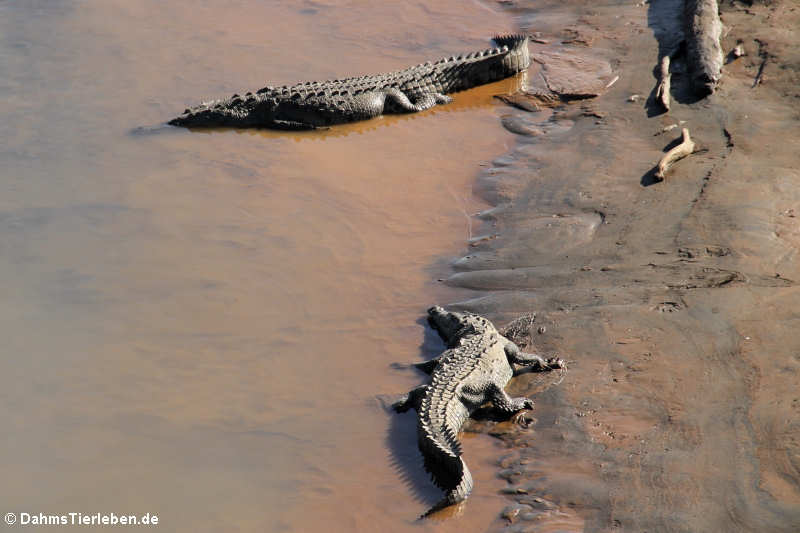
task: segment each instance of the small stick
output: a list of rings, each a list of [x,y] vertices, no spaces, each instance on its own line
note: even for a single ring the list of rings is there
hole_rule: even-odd
[[[754,88],[761,84],[763,80],[763,75],[767,62],[767,56],[765,55],[759,67],[759,69],[753,83],[752,88]]]
[[[660,64],[660,80],[656,90],[656,99],[661,104],[665,111],[669,111],[670,107],[670,87],[671,83],[670,66],[670,56],[665,54],[661,59]]]
[[[693,153],[695,148],[695,144],[690,137],[689,132],[687,128],[682,128],[682,142],[678,145],[670,150],[662,157],[658,163],[655,178],[660,181],[664,180],[667,171],[673,163]]]

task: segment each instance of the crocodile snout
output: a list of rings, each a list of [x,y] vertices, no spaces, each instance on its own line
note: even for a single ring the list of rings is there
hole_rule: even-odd
[[[442,307],[438,306],[433,306],[428,309],[427,312],[431,317],[438,314],[443,314],[447,312]]]

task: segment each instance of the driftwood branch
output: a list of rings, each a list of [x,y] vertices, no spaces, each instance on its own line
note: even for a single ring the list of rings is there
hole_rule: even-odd
[[[767,57],[764,57],[760,65],[756,76],[752,85],[752,88],[754,88],[761,84],[763,80],[763,76],[764,72],[767,62]]]
[[[664,180],[666,173],[673,163],[693,153],[695,149],[695,144],[691,138],[687,128],[682,128],[682,142],[670,150],[662,157],[658,163],[655,178],[659,181]]]
[[[764,76],[764,71],[768,61],[769,57],[769,53],[767,49],[767,43],[760,40],[756,40],[759,46],[758,54],[762,61],[761,62],[757,73],[753,83],[752,88],[756,87],[762,83]]]
[[[686,37],[688,64],[691,76],[691,84],[696,93],[704,95],[712,93],[720,79],[723,62],[723,54],[720,42],[722,27],[717,0],[686,0],[685,10],[686,24]]]
[[[661,105],[665,111],[669,111],[670,107],[670,87],[671,83],[670,64],[670,56],[665,54],[661,59],[660,64],[660,73],[659,82],[657,86],[655,95],[656,99]]]

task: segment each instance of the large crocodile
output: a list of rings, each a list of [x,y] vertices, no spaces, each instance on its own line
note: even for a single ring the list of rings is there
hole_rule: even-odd
[[[436,359],[412,365],[432,375],[431,384],[417,387],[392,406],[399,413],[414,407],[418,414],[418,446],[423,456],[425,469],[430,473],[435,484],[445,491],[445,497],[423,516],[465,500],[471,491],[473,484],[471,475],[461,456],[462,452],[457,435],[466,419],[484,403],[491,401],[495,409],[508,415],[533,407],[533,401],[526,397],[512,398],[503,390],[515,372],[514,365],[531,366],[540,371],[563,367],[563,360],[556,358],[545,359],[538,355],[522,352],[516,344],[501,335],[487,319],[471,313],[450,312],[437,306],[428,309],[428,320],[449,347]]]
[[[403,70],[383,74],[275,87],[268,86],[243,96],[236,94],[226,100],[214,100],[186,110],[182,115],[170,121],[171,125],[189,127],[252,127],[294,130],[305,130],[373,118],[385,113],[402,113],[423,111],[436,105],[451,102],[448,94],[506,78],[526,69],[530,63],[527,35],[495,36],[498,47],[465,55],[417,65]]]

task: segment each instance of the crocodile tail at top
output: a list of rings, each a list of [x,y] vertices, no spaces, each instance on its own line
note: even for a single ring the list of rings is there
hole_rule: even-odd
[[[512,34],[510,35],[495,35],[492,40],[500,47],[507,46],[511,50],[527,47],[529,36],[521,34]]]
[[[502,62],[505,69],[505,75],[511,75],[520,72],[528,68],[530,64],[530,55],[528,47],[529,37],[525,35],[508,35],[506,36],[495,36],[493,39],[504,53]]]

